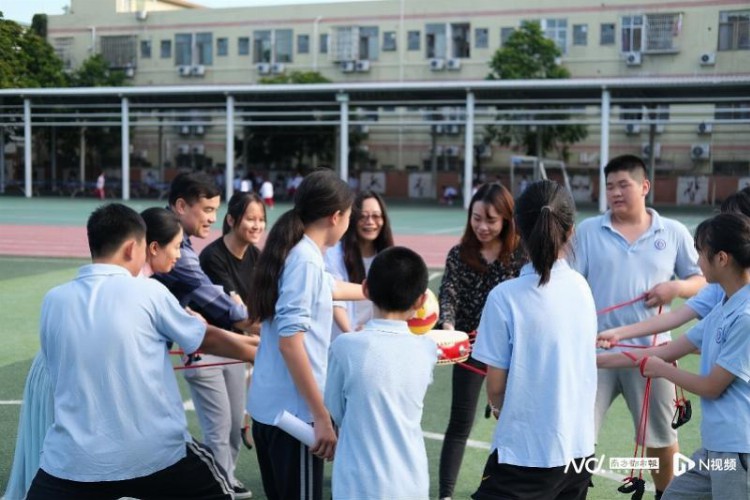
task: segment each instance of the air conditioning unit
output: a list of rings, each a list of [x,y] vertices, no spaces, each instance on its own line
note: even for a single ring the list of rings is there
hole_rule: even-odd
[[[445,69],[445,60],[441,58],[434,58],[429,60],[429,64],[430,70],[435,71],[441,71]]]
[[[445,133],[446,126],[444,125],[439,124],[437,125],[433,125],[433,129],[435,134],[440,135],[444,133]]]
[[[642,145],[641,154],[643,158],[651,158],[651,149],[649,143],[643,143]],[[661,155],[661,143],[654,143],[654,155],[653,155],[655,159],[659,159]]]
[[[460,132],[460,126],[455,124],[453,124],[447,126],[447,134],[452,135],[458,135]]]
[[[478,149],[478,153],[479,157],[484,158],[491,158],[492,156],[492,149],[491,145],[487,144],[480,144],[481,145],[477,146]]]
[[[699,61],[701,66],[711,66],[715,65],[716,61],[716,54],[712,52],[708,52],[700,55]]]
[[[202,125],[196,125],[193,130],[195,135],[204,135],[205,133],[205,127]]]
[[[627,52],[625,55],[625,61],[628,66],[640,66],[642,62],[642,56],[640,52]]]
[[[356,65],[354,61],[343,61],[340,63],[341,71],[345,73],[350,73],[355,71]]]
[[[190,146],[187,144],[179,144],[177,148],[177,152],[182,155],[186,155],[190,153]]]
[[[706,143],[702,143],[698,144],[692,144],[690,153],[691,159],[696,160],[705,160],[709,159],[710,155],[710,145]]]
[[[460,150],[459,146],[447,146],[445,149],[445,154],[450,157],[458,157],[459,155]]]
[[[183,77],[187,77],[191,76],[192,72],[192,70],[191,66],[183,65],[179,66],[178,67],[178,71],[179,75]]]
[[[355,62],[355,70],[358,72],[369,72],[370,70],[370,61],[368,60],[360,60]]]
[[[196,65],[192,67],[192,75],[197,76],[203,76],[205,75],[205,71],[206,69],[204,65]]]
[[[147,19],[148,15],[148,11],[146,10],[138,10],[140,11],[136,11],[135,18],[136,16],[136,20],[140,21],[144,21]]]
[[[256,63],[256,69],[259,74],[261,74],[265,75],[270,74],[271,70],[271,64],[266,62]]]
[[[190,126],[186,125],[181,125],[179,131],[180,135],[189,135],[190,133]]]
[[[625,131],[626,135],[636,135],[640,134],[640,126],[639,124],[631,123],[627,123],[625,127]]]
[[[271,66],[271,73],[274,74],[280,74],[284,73],[285,69],[285,65],[282,63],[273,63]]]
[[[460,70],[461,66],[461,60],[459,59],[448,59],[447,62],[446,66],[448,70],[452,71],[456,71]]]
[[[192,147],[192,153],[196,155],[201,155],[205,154],[205,146],[202,144],[197,144]]]
[[[440,145],[439,145],[435,147],[435,155],[438,156],[443,156],[444,152],[445,153],[446,148]]]
[[[663,124],[656,124],[655,128],[655,132],[656,134],[660,134],[664,133],[665,129],[665,125]]]
[[[700,135],[708,135],[712,133],[712,127],[713,129],[712,123],[702,122],[697,126],[697,133]]]
[[[356,131],[360,134],[368,134],[369,132],[369,126],[365,125],[360,125],[356,127]]]
[[[357,150],[360,152],[364,153],[368,153],[369,151],[369,146],[365,144],[362,144],[357,146]]]
[[[130,65],[126,67],[124,72],[126,77],[129,78],[133,78],[135,74],[135,68],[131,65]]]

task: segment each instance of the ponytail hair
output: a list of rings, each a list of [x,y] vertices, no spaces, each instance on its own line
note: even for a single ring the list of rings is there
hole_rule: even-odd
[[[575,223],[575,205],[570,193],[556,182],[548,180],[542,180],[530,184],[517,200],[516,207],[516,220],[523,244],[535,271],[540,275],[539,286],[546,284],[550,279],[552,267],[558,259],[560,253],[568,243],[569,236]]]
[[[745,215],[738,213],[721,213],[700,223],[696,230],[695,237],[695,249],[703,253],[710,259],[721,251],[731,255],[737,264],[744,269],[750,267],[750,219]]]
[[[257,262],[252,281],[252,292],[248,305],[249,318],[253,321],[263,321],[274,316],[279,293],[279,283],[287,257],[294,246],[302,239],[306,227],[320,219],[330,216],[339,211],[344,212],[351,207],[354,195],[348,185],[331,170],[321,169],[308,174],[303,180],[294,196],[294,208],[284,213],[276,222],[269,233],[266,242]]]

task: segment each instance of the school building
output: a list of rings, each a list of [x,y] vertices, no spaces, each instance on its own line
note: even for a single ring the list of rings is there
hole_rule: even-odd
[[[490,0],[384,0],[314,4],[281,4],[253,7],[210,9],[184,0],[71,0],[67,13],[48,17],[48,40],[68,68],[75,68],[92,54],[101,54],[112,68],[125,70],[132,87],[238,85],[256,84],[261,78],[298,71],[317,71],[335,83],[386,83],[479,81],[487,78],[491,56],[522,23],[535,20],[562,51],[560,61],[576,80],[711,77],[725,79],[750,77],[750,6],[746,0],[699,0],[653,1],[533,0],[519,3]],[[622,100],[613,108],[608,135],[609,156],[630,153],[652,157],[658,175],[750,176],[750,95],[704,102],[687,98],[670,99],[668,90],[660,100]],[[461,172],[467,153],[464,149],[465,119],[462,102],[448,102],[436,109],[425,110],[420,104],[397,101],[352,109],[362,141],[357,145],[361,158],[351,171]],[[200,115],[200,103],[195,103],[193,123],[167,127],[158,134],[135,127],[130,139],[133,153],[152,165],[185,166],[194,155],[220,166],[225,152],[224,129]],[[567,168],[582,175],[599,169],[601,129],[594,119],[587,139],[573,146],[566,159]],[[494,144],[481,147],[477,154],[487,172],[507,170],[519,152]],[[497,117],[499,100],[478,106],[474,133],[481,144],[482,126]],[[570,98],[565,109],[583,122],[599,113],[597,108]],[[243,158],[241,168],[256,168],[251,158]]]

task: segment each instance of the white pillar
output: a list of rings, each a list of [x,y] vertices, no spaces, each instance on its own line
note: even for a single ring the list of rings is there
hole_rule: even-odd
[[[339,140],[339,151],[340,175],[343,180],[348,182],[348,174],[349,130],[348,131],[349,98],[347,94],[339,93],[337,96],[337,100],[340,104],[340,117]]]
[[[122,198],[125,202],[130,199],[130,150],[129,127],[129,102],[127,97],[122,97],[121,102],[121,120],[122,124],[121,151],[121,163],[122,173],[121,177],[122,183]]]
[[[27,97],[24,101],[24,181],[25,185],[24,190],[24,196],[28,198],[32,197],[32,151],[31,108],[31,101]]]
[[[234,187],[233,185],[234,177],[234,139],[235,135],[234,120],[234,109],[235,101],[233,95],[227,95],[226,102],[226,153],[225,184],[225,194],[227,202],[232,197]]]
[[[604,173],[604,168],[609,160],[608,154],[609,146],[609,127],[611,107],[611,96],[609,91],[605,89],[602,92],[601,102],[600,149],[600,171],[598,205],[600,213],[604,213],[607,209],[606,196],[606,181]]]
[[[465,137],[464,158],[464,179],[463,192],[464,208],[468,209],[471,198],[473,175],[474,147],[474,121],[475,99],[473,92],[467,92],[466,103]]]

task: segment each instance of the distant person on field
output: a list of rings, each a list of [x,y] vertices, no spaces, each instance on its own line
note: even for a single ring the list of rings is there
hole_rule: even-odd
[[[96,181],[95,193],[97,197],[101,200],[105,200],[105,175],[103,171],[101,171]]]
[[[268,179],[263,179],[260,185],[259,195],[262,199],[264,204],[270,209],[274,209],[274,187],[272,182]]]

